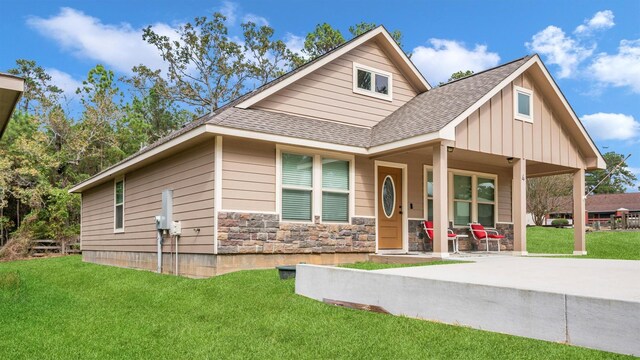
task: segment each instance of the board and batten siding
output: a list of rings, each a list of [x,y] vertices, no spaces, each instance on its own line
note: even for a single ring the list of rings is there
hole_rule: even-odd
[[[114,181],[109,181],[82,193],[82,229],[81,234],[83,250],[153,252],[157,251],[156,242],[155,216],[160,213],[162,200],[162,190],[173,188],[174,220],[182,222],[182,234],[179,247],[180,253],[213,253],[214,201],[214,140],[209,140],[181,152],[125,175],[124,232],[114,234]],[[169,252],[169,240],[165,239],[164,251]]]
[[[372,40],[359,46],[317,70],[252,106],[255,108],[320,119],[368,127],[372,127],[418,94],[376,42]],[[392,73],[393,81],[393,100],[389,101],[353,92],[353,62]]]
[[[503,89],[456,127],[456,134],[455,147],[457,148],[531,160],[574,168],[579,168],[583,166],[583,160],[576,144],[572,139],[566,127],[552,110],[541,89],[535,85],[528,74],[524,73]],[[514,85],[533,90],[533,123],[514,119]]]
[[[237,138],[225,137],[222,144],[222,211],[239,211],[276,212],[276,148],[274,143],[263,142]]]

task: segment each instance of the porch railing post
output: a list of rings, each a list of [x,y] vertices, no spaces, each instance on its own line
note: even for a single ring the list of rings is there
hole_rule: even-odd
[[[434,228],[433,251],[433,256],[438,257],[445,258],[449,256],[447,231],[448,221],[448,174],[447,145],[440,143],[433,146],[433,224]]]

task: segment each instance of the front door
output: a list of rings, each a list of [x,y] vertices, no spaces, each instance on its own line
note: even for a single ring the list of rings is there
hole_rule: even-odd
[[[378,233],[378,250],[403,250],[403,242],[402,205],[403,201],[402,196],[402,168],[397,168],[380,166],[378,169],[378,190],[378,209],[377,213]]]

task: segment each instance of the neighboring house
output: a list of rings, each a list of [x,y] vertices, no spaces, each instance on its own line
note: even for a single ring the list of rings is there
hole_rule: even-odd
[[[618,216],[622,213],[640,213],[640,192],[634,193],[608,194],[599,194],[589,195],[586,199],[586,214],[588,223],[592,223],[597,221],[604,222],[610,221],[612,215]],[[559,209],[548,216],[548,222],[555,218],[564,218],[573,219],[572,208],[572,201],[569,197],[562,200],[562,204]]]
[[[8,74],[0,73],[0,140],[8,124],[10,118],[24,90],[24,81],[22,78]]]
[[[235,270],[301,262],[333,264],[363,260],[373,253],[403,253],[423,249],[419,236],[423,219],[434,219],[435,237],[432,254],[436,257],[448,257],[447,228],[450,222],[459,232],[476,221],[509,234],[500,247],[526,254],[526,177],[565,173],[574,174],[575,198],[583,199],[585,170],[604,168],[604,160],[538,56],[528,56],[433,89],[382,26],[378,27],[190,124],[118,164],[75,186],[71,191],[82,194],[82,245],[84,261],[148,269],[157,267],[155,216],[160,213],[162,190],[173,189],[173,220],[181,220],[182,232],[179,242],[179,272],[190,276],[209,276]],[[174,239],[164,238],[164,271],[170,271]],[[585,253],[583,222],[576,226],[575,252]],[[584,212],[584,202],[576,201],[576,211]]]

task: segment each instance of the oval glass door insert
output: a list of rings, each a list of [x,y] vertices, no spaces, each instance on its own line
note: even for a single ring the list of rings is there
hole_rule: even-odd
[[[391,218],[393,216],[395,208],[395,185],[391,176],[387,175],[384,180],[381,191],[382,200],[382,204],[384,213],[387,218]]]

